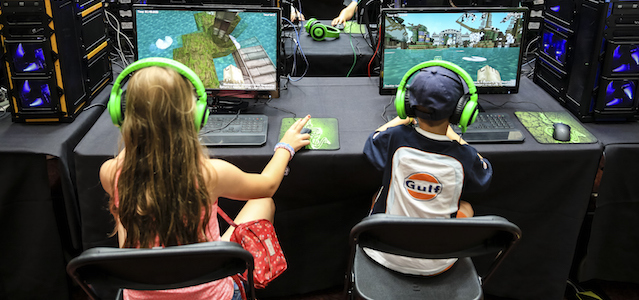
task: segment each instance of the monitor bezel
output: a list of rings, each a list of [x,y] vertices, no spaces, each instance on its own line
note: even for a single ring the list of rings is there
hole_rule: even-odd
[[[478,13],[487,12],[501,13],[508,12],[519,12],[523,13],[523,31],[522,37],[525,37],[528,28],[529,10],[527,7],[421,7],[419,8],[385,8],[381,10],[380,27],[379,34],[385,34],[386,18],[387,14],[406,13],[447,13],[474,12]],[[520,47],[518,62],[519,61],[515,86],[489,87],[477,87],[477,94],[505,94],[518,93],[521,80],[521,66],[523,62],[525,44]],[[384,87],[383,81],[384,59],[384,49],[385,39],[382,35],[380,39],[380,63],[379,86],[379,91],[380,95],[395,95],[398,87]]]
[[[137,47],[137,10],[159,10],[206,11],[222,11],[275,13],[277,21],[275,23],[277,27],[276,36],[276,61],[274,62],[276,73],[276,85],[274,90],[243,90],[221,89],[206,88],[206,92],[209,98],[227,98],[250,99],[264,99],[279,98],[280,94],[281,84],[280,80],[281,74],[281,69],[279,65],[282,59],[281,54],[281,8],[275,7],[252,6],[238,5],[188,5],[190,4],[182,5],[140,4],[132,4],[133,26],[133,35],[135,47]],[[134,52],[134,58],[137,62],[139,58],[137,49]]]

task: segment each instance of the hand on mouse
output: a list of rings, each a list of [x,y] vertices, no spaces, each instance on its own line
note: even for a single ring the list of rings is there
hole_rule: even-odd
[[[288,144],[292,147],[296,152],[301,149],[301,148],[310,144],[310,139],[309,141],[310,135],[308,134],[302,134],[301,131],[302,129],[311,117],[312,116],[308,115],[301,119],[296,120],[291,126],[285,133],[280,142]]]

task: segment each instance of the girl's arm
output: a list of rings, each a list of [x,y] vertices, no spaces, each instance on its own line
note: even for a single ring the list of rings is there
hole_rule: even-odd
[[[102,185],[103,189],[109,194],[110,198],[113,197],[114,188],[113,184],[113,180],[118,167],[118,162],[123,156],[123,150],[116,158],[106,161],[101,167],[99,173],[100,180]],[[117,230],[119,247],[122,247],[126,238],[126,231],[121,224],[117,215],[113,215],[116,225]]]
[[[212,182],[216,195],[233,199],[242,200],[265,197],[272,197],[277,190],[283,178],[286,168],[291,157],[291,152],[285,148],[290,146],[294,153],[309,144],[310,134],[300,134],[301,130],[311,117],[308,114],[305,118],[297,120],[286,132],[280,142],[287,145],[281,148],[276,148],[272,158],[264,168],[262,172],[258,174],[244,172],[232,164],[222,160],[216,159],[209,160],[211,166],[216,175],[216,180]]]

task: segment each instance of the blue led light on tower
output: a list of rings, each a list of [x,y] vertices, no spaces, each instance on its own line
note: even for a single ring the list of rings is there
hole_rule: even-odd
[[[567,40],[554,33],[545,31],[543,34],[543,49],[542,51],[562,65],[566,65],[566,48]]]
[[[613,80],[608,83],[606,87],[606,91],[604,99],[605,107],[608,108],[623,108],[625,109],[634,107],[636,103],[636,92],[637,82],[629,80]]]
[[[575,17],[575,11],[576,1],[554,0],[547,0],[543,2],[545,7],[545,18],[555,23],[573,30],[574,21]]]
[[[47,66],[43,46],[42,48],[42,43],[32,43],[24,42],[26,43],[10,44],[8,47],[12,54],[14,69],[17,72],[31,73],[38,72],[43,72],[47,70]]]
[[[639,73],[639,45],[631,44],[626,45],[617,45],[613,51],[612,56],[611,68],[611,72],[614,74]]]
[[[15,83],[20,84],[19,97],[20,101],[23,108],[29,108],[33,109],[38,108],[51,108],[55,105],[52,100],[50,86],[48,80],[29,79],[25,80],[20,80]]]

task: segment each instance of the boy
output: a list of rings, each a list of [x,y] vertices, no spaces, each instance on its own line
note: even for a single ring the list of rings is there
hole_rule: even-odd
[[[452,130],[449,119],[455,112],[458,100],[465,94],[464,81],[453,71],[441,66],[432,66],[419,70],[408,90],[410,106],[414,109],[417,117],[416,125],[412,118],[404,119],[396,118],[376,130],[368,139],[364,148],[364,153],[368,159],[378,170],[383,171],[383,185],[375,200],[371,213],[384,213],[414,217],[438,218],[472,217],[474,213],[472,207],[468,202],[460,201],[462,190],[466,192],[477,192],[486,190],[492,178],[492,168],[489,162],[478,154],[477,151]],[[402,273],[418,275],[434,275],[444,272],[456,262],[456,258],[435,260],[410,258],[365,249],[366,253],[377,262],[389,268]]]

